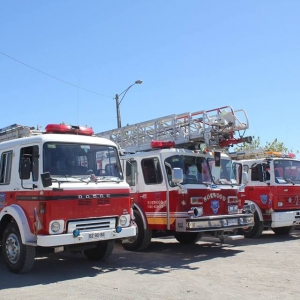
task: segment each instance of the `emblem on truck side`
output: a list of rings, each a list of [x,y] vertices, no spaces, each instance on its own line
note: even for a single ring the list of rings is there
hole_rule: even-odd
[[[211,203],[211,207],[213,211],[214,214],[217,214],[218,212],[219,207],[220,209],[220,205],[218,200],[212,200]]]
[[[263,205],[265,205],[267,203],[268,199],[268,195],[260,195],[260,199]]]
[[[0,195],[0,208],[3,208],[5,205],[5,195],[6,194],[2,193]]]

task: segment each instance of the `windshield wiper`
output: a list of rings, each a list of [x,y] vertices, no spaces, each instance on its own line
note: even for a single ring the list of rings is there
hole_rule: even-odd
[[[295,185],[295,182],[290,179],[286,178],[283,178],[286,182],[291,183],[294,185]]]

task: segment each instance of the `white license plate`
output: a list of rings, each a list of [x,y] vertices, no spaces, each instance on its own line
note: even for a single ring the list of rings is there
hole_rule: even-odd
[[[105,238],[105,233],[103,232],[92,232],[90,233],[89,233],[88,237],[89,241],[93,241],[104,240]]]
[[[228,221],[228,225],[238,225],[238,219],[229,219]]]

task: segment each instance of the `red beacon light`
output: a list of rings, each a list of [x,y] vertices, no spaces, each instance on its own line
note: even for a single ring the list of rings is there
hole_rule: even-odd
[[[171,148],[175,146],[175,142],[171,141],[157,141],[153,140],[152,142],[151,140],[151,147],[154,148],[163,149],[167,148]]]
[[[94,132],[92,129],[92,128],[77,126],[68,125],[62,124],[48,124],[45,128],[46,133],[50,133],[67,134],[84,135],[91,136],[95,133]]]
[[[293,153],[289,153],[287,154],[288,158],[294,158],[297,156]]]

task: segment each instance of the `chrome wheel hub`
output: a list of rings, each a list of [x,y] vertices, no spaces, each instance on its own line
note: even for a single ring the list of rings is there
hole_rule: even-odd
[[[9,261],[14,264],[18,262],[20,255],[20,244],[17,236],[13,233],[11,233],[8,237],[6,241],[5,250],[6,248],[6,255]]]

